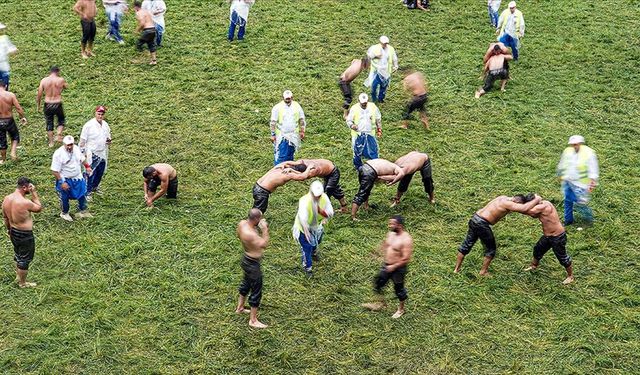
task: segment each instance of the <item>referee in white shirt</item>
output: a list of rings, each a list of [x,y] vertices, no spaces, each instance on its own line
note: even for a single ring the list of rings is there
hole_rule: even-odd
[[[111,143],[111,132],[108,123],[103,119],[107,108],[99,104],[95,111],[95,117],[84,124],[81,132],[79,144],[80,148],[90,152],[92,156],[91,163],[91,167],[94,173],[88,178],[87,185],[87,196],[90,197],[93,192],[97,192],[103,176],[106,170],[108,153],[108,148]]]

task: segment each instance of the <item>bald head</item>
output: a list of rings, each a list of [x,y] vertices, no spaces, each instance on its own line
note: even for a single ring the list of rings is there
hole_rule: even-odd
[[[262,219],[262,213],[259,209],[255,208],[253,208],[249,211],[248,216],[248,220],[252,222],[257,223]]]

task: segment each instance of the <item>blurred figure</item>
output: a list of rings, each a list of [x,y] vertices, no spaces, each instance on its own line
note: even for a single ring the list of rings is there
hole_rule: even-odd
[[[139,39],[136,44],[137,50],[142,53],[144,44],[147,44],[150,54],[151,59],[149,63],[151,65],[157,65],[156,50],[156,30],[152,15],[148,10],[142,9],[140,1],[134,1],[134,7],[136,14],[137,26],[135,30],[137,32],[141,32]]]
[[[6,34],[6,25],[1,23],[0,24],[0,85],[5,87],[7,91],[9,90],[10,78],[10,73],[9,56],[14,54],[18,51],[15,45],[11,42],[9,38]]]
[[[394,215],[389,221],[388,225],[389,231],[385,239],[380,246],[379,250],[384,260],[384,263],[374,281],[374,290],[381,300],[373,303],[366,303],[361,306],[373,311],[378,311],[387,306],[382,293],[389,280],[393,280],[395,294],[399,300],[399,306],[396,312],[391,317],[395,319],[400,318],[405,312],[405,302],[408,297],[404,282],[407,271],[407,265],[411,259],[413,250],[413,241],[411,235],[404,229],[404,218],[399,215]]]
[[[17,111],[20,116],[20,121],[22,125],[27,125],[27,120],[24,114],[24,111],[14,94],[5,90],[5,85],[0,85],[0,165],[4,164],[6,160],[6,151],[8,147],[7,140],[7,133],[11,139],[11,148],[10,155],[12,160],[17,160],[17,147],[20,141],[20,136],[18,128],[13,118],[13,108]]]
[[[516,1],[511,1],[508,5],[508,9],[506,9],[501,13],[496,30],[496,34],[498,34],[498,40],[506,46],[511,48],[513,58],[516,62],[519,57],[520,40],[524,36],[525,30],[525,24],[522,12],[516,9]]]
[[[408,122],[411,117],[411,113],[417,110],[420,115],[420,119],[426,129],[429,129],[429,120],[427,114],[426,106],[428,98],[427,87],[425,78],[423,74],[407,67],[404,71],[403,87],[413,95],[412,100],[407,105],[407,107],[403,116],[403,122],[400,127],[404,129],[408,129]]]
[[[338,83],[344,98],[343,109],[344,114],[343,115],[346,119],[348,112],[350,104],[351,105],[353,98],[352,88],[351,84],[354,79],[364,70],[369,69],[371,61],[367,55],[360,59],[353,59],[350,65],[341,75]]]
[[[230,8],[230,23],[228,31],[228,40],[232,42],[235,36],[235,28],[238,27],[238,31],[237,38],[240,41],[244,40],[244,37],[246,29],[246,25],[250,8],[253,4],[254,6],[255,0],[230,0],[231,5]]]
[[[155,25],[156,33],[156,46],[161,48],[163,36],[165,32],[165,21],[164,16],[166,12],[167,8],[164,0],[144,0],[142,3],[142,9],[148,10],[152,14],[152,18]]]
[[[494,28],[497,28],[498,24],[499,14],[499,9],[501,4],[501,0],[488,0],[488,11],[490,23]]]
[[[105,12],[107,19],[109,23],[108,30],[106,35],[106,39],[115,41],[122,45],[124,44],[124,40],[120,33],[120,28],[124,14],[128,9],[128,5],[126,1],[122,0],[103,0],[103,5],[105,8]]]

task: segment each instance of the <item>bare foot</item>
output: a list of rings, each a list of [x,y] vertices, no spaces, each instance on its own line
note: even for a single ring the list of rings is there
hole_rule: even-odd
[[[86,55],[93,57],[97,56],[91,51],[90,51],[86,53],[88,54]]]
[[[454,268],[454,271],[453,272],[457,274],[460,273],[461,269],[459,268]]]
[[[253,321],[249,321],[249,326],[260,329],[266,328],[269,326],[265,324],[264,324],[257,320]]]
[[[404,309],[398,309],[392,316],[393,319],[397,319],[404,315],[405,311]]]
[[[149,64],[150,65],[157,65],[157,60],[151,60]]]
[[[404,129],[408,129],[408,126],[405,124],[403,124],[399,126],[399,128]]]
[[[394,199],[393,197],[392,202],[390,206],[391,208],[397,206],[399,203],[399,199],[395,198]]]
[[[480,98],[480,93],[481,92],[477,91],[475,93],[475,98],[478,99]]]
[[[352,221],[354,222],[358,222],[361,220],[355,217],[352,217]]]
[[[10,155],[12,161],[17,161],[18,159],[17,155],[11,154],[13,155]]]
[[[48,147],[50,148],[54,147],[54,143],[48,143]]]
[[[566,278],[562,283],[563,285],[567,285],[575,281],[575,280],[574,276],[570,276]]]
[[[430,130],[430,128],[428,120],[424,121],[426,120],[424,120],[422,121],[426,130]]]
[[[248,309],[243,307],[242,309],[236,309],[235,312],[237,314],[250,313],[250,309]]]
[[[478,273],[480,274],[478,275],[485,277],[489,277],[492,275],[487,271],[482,271]]]
[[[374,302],[372,303],[366,303],[362,304],[362,307],[369,310],[374,311],[379,311],[383,309],[386,305],[385,303],[381,302]]]
[[[19,284],[19,287],[22,288],[33,288],[37,286],[38,285],[34,282],[26,282],[23,284]]]
[[[537,269],[537,266],[530,266],[524,269],[525,272],[534,271]]]
[[[343,213],[349,213],[349,209],[348,206],[344,205],[346,206],[342,206],[340,209],[340,212]]]
[[[435,199],[433,198],[428,201],[432,204],[435,204]]]
[[[5,162],[5,160],[0,160],[0,165],[3,165]]]
[[[88,59],[89,57],[87,54],[83,52],[82,54],[81,52],[81,57],[84,59]]]

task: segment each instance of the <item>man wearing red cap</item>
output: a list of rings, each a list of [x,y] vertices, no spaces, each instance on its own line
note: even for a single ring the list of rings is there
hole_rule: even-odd
[[[103,176],[106,170],[108,153],[108,148],[111,143],[111,134],[109,124],[104,120],[104,116],[106,109],[103,105],[98,105],[95,111],[95,117],[84,124],[80,137],[79,147],[91,153],[91,167],[93,174],[88,178],[87,185],[87,197],[90,199],[92,193],[97,192]]]

